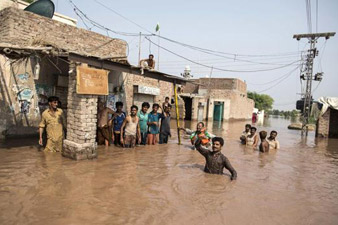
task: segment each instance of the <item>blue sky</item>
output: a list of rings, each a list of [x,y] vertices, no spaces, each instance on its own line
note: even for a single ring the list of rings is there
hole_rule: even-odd
[[[236,54],[225,58],[196,51],[164,40],[160,40],[160,45],[179,55],[207,66],[229,70],[243,71],[264,70],[280,67],[301,59],[297,51],[309,49],[305,39],[298,41],[292,38],[294,34],[308,33],[306,10],[306,4],[304,0],[285,0],[281,1],[273,0],[257,1],[243,0],[231,1],[227,0],[217,1],[205,1],[193,0],[179,1],[175,0],[167,1],[144,1],[72,0],[89,18],[113,30],[135,33],[148,33],[147,32],[97,3],[100,2],[150,31],[155,33],[155,26],[159,21],[161,35],[168,38],[187,44],[217,51]],[[295,101],[300,98],[301,87],[297,65],[293,64],[284,68],[262,72],[229,72],[213,69],[211,77],[235,77],[246,81],[248,85],[248,90],[259,92],[271,95],[275,101],[274,108],[286,110],[295,109]],[[319,56],[315,58],[314,72],[325,72],[322,82],[318,85],[318,81],[313,83],[315,100],[321,96],[338,96],[338,70],[336,66],[338,59],[338,35],[328,40],[319,39],[317,45]],[[204,77],[212,72],[210,68],[194,64],[163,50],[160,50],[160,70],[174,75],[178,75],[183,72],[185,66],[189,65],[195,78]],[[338,32],[338,0],[318,0],[318,32]],[[129,51],[128,60],[133,64],[137,64],[139,38],[119,35],[110,32],[109,36],[126,40],[129,45]],[[78,27],[87,28],[74,11],[68,0],[58,1],[54,0],[57,12],[78,19]],[[142,59],[146,57],[152,52],[157,60],[158,47],[142,37],[141,46]],[[311,0],[312,16],[312,31],[316,32],[316,0]],[[249,57],[240,55],[277,55],[275,56]],[[108,35],[105,31],[92,27],[93,31]],[[152,42],[158,43],[157,37],[151,37]],[[257,63],[238,61],[240,60],[253,61]],[[291,52],[293,55],[284,55]],[[90,22],[86,25],[91,27]]]

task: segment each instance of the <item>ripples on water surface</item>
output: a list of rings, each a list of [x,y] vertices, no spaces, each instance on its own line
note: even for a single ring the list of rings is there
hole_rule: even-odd
[[[111,147],[107,149],[100,147],[98,160],[77,162],[63,158],[58,154],[47,154],[37,151],[37,146],[23,147],[11,147],[5,146],[0,149],[0,224],[214,224],[338,224],[338,139],[320,140],[314,138],[314,133],[310,133],[309,138],[301,138],[299,131],[292,131],[285,129],[290,121],[270,118],[260,129],[279,131],[278,137],[282,147],[278,152],[270,152],[267,156],[239,145],[238,138],[246,122],[218,123],[208,124],[208,129],[226,138],[226,143],[222,152],[227,156],[238,173],[238,180],[232,183],[227,175],[211,175],[203,172],[204,159],[198,152],[190,150],[189,140],[183,139],[183,145],[178,146],[174,136],[167,145],[139,147],[133,150],[127,150]],[[196,123],[190,124],[186,122],[185,126],[194,127]]]

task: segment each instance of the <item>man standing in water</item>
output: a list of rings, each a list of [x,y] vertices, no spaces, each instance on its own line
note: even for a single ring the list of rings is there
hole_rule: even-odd
[[[280,147],[279,141],[277,139],[276,141],[277,131],[273,130],[274,131],[271,131],[270,135],[267,139],[268,143],[269,143],[270,149],[279,149]]]
[[[223,138],[219,137],[214,137],[212,140],[212,151],[208,150],[208,149],[201,146],[201,139],[198,139],[196,143],[195,144],[196,149],[205,157],[206,161],[204,171],[208,173],[215,174],[223,174],[223,168],[225,168],[230,171],[231,175],[231,180],[236,180],[237,176],[237,172],[235,170],[231,165],[228,159],[221,152],[221,150],[224,144],[224,142]]]
[[[164,109],[164,112],[162,112],[161,121],[160,131],[159,140],[159,144],[167,144],[168,142],[168,137],[170,136],[171,138],[170,123],[170,119],[171,119],[170,115],[171,105],[166,105]]]
[[[250,134],[251,126],[250,124],[246,124],[245,127],[245,129],[240,137],[240,139],[241,143],[245,145],[246,144],[246,140],[247,136],[251,135]]]
[[[139,111],[137,115],[139,119],[139,123],[141,136],[141,142],[137,144],[146,145],[147,141],[148,125],[147,126],[148,118],[148,114],[147,112],[150,106],[148,102],[144,102],[143,101],[141,110]]]
[[[47,136],[47,143],[45,148],[44,151],[51,152],[58,152],[62,151],[62,147],[64,134],[63,129],[65,127],[65,123],[66,123],[63,111],[59,108],[57,108],[59,99],[55,96],[52,96],[48,98],[49,108],[45,110],[42,114],[42,118],[40,123],[39,126],[39,135],[40,133],[39,144],[43,146],[43,140],[42,136],[43,134],[44,128],[46,128]]]
[[[104,145],[109,147],[112,134],[108,119],[109,118],[109,114],[114,114],[114,111],[111,109],[105,106],[106,105],[102,102],[99,102],[98,107],[98,129],[97,134],[98,144],[100,145],[104,144]]]

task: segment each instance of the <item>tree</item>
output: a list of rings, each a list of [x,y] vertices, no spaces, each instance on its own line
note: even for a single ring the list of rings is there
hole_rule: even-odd
[[[255,108],[258,108],[259,110],[263,110],[267,111],[272,109],[272,106],[274,101],[272,97],[268,95],[264,94],[259,94],[255,92],[248,92],[247,95],[250,99],[254,100],[255,104]]]

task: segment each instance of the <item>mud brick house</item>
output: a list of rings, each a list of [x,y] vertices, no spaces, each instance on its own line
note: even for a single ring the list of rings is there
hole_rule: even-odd
[[[316,137],[338,138],[338,97],[321,97],[319,100],[320,103],[323,104],[320,114],[317,120],[316,133]]]
[[[120,39],[115,39],[96,33],[12,7],[8,7],[0,11],[0,133],[4,136],[37,134],[38,125],[43,111],[47,106],[47,96],[56,95],[61,99],[61,108],[66,112],[67,122],[67,134],[64,144],[63,156],[75,159],[88,159],[97,157],[96,144],[97,107],[98,99],[107,100],[108,106],[114,106],[116,101],[124,101],[124,110],[128,111],[132,104],[140,105],[144,101],[161,103],[166,96],[173,96],[175,84],[185,85],[185,80],[174,76],[155,71],[146,70],[129,64],[126,55],[127,43]]]
[[[214,120],[218,121],[227,120],[244,120],[251,119],[254,106],[254,101],[247,98],[247,88],[246,83],[238,79],[232,78],[199,78],[201,79],[189,80],[193,83],[187,83],[183,88],[183,92],[179,96],[185,101],[185,119],[197,120],[200,121],[208,119],[210,121]]]

